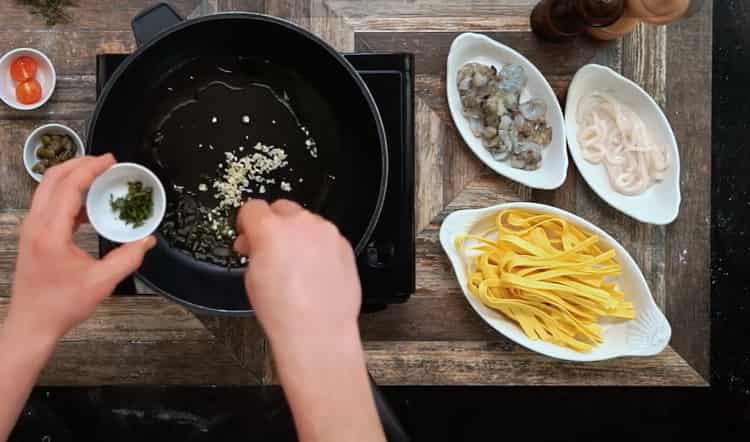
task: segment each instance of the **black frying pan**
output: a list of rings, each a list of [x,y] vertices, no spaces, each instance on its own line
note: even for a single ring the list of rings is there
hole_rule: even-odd
[[[175,201],[174,185],[195,189],[201,176],[212,173],[228,148],[251,149],[256,142],[285,147],[290,168],[275,176],[277,182],[290,182],[292,190],[270,185],[260,197],[271,200],[281,197],[292,199],[334,222],[358,254],[366,244],[378,220],[386,189],[388,163],[384,129],[375,104],[364,82],[346,60],[316,36],[288,22],[264,15],[244,13],[215,14],[184,22],[168,5],[159,4],[134,17],[133,28],[139,48],[120,65],[101,93],[88,130],[88,144],[93,154],[112,152],[119,161],[133,161],[150,167],[164,183],[170,201]],[[172,245],[159,234],[157,247],[147,255],[137,275],[154,289],[194,310],[223,314],[247,314],[251,312],[242,283],[242,269],[231,269],[199,260]],[[307,132],[316,142],[317,159],[310,153]],[[210,191],[199,198],[211,198]]]

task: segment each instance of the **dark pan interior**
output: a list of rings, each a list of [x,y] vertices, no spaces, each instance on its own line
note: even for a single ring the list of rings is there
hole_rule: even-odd
[[[355,248],[361,249],[382,201],[386,171],[384,165],[385,148],[376,113],[352,73],[317,41],[290,26],[273,20],[251,15],[227,15],[213,17],[182,25],[128,60],[107,86],[98,104],[89,132],[89,150],[95,154],[111,152],[121,161],[133,161],[152,167],[169,190],[173,184],[194,186],[199,175],[220,161],[225,151],[244,143],[228,138],[243,124],[238,116],[247,112],[253,121],[245,149],[257,141],[278,146],[285,144],[293,174],[285,178],[292,182],[293,191],[284,192],[275,188],[260,197],[271,199],[282,197],[293,199],[333,221]],[[240,272],[201,262],[169,246],[163,238],[159,238],[159,246],[147,256],[139,274],[156,288],[196,307],[231,311],[248,310]],[[214,88],[187,108],[179,108],[197,88],[190,82],[207,83],[201,68],[223,63],[230,71],[243,73],[226,80],[232,87],[257,81],[287,95],[293,112],[317,143],[318,159],[313,159],[305,149],[304,137],[290,121],[284,122],[283,111],[264,98],[260,89],[245,89],[239,102],[229,88]],[[156,128],[165,126],[170,125],[171,148],[162,152],[164,162],[155,164],[151,147]],[[214,113],[230,120],[214,127],[209,120]],[[198,149],[196,144],[213,144],[216,150]],[[277,124],[268,123],[274,114],[279,116]],[[238,107],[238,102],[247,103],[247,109]]]

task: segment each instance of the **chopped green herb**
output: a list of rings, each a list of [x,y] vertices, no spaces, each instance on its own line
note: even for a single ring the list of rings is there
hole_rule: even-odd
[[[53,26],[59,23],[68,23],[72,20],[72,16],[63,8],[70,6],[75,6],[75,2],[71,0],[17,0],[18,3],[29,6],[32,14],[39,15],[45,19],[47,26]]]
[[[139,180],[134,182],[128,182],[128,192],[126,196],[115,199],[113,194],[110,195],[110,204],[113,212],[119,213],[119,219],[123,220],[127,224],[132,224],[134,228],[142,226],[147,219],[151,216],[153,208],[153,201],[152,197],[153,189],[149,187],[145,187]]]

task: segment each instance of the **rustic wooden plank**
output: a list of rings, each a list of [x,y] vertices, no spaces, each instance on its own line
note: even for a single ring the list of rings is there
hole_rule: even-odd
[[[504,342],[366,342],[365,348],[369,370],[379,385],[474,385],[621,386],[641,386],[648,385],[671,386],[705,386],[705,381],[672,349],[668,348],[660,354],[649,358],[620,358],[601,362],[577,363],[552,359]]]
[[[5,210],[0,212],[0,298],[9,296],[18,249],[18,236],[21,223],[26,212],[25,210]],[[75,236],[74,240],[81,248],[94,256],[98,254],[98,239],[96,234],[93,230],[90,225],[83,225]]]
[[[218,11],[232,11],[255,12],[264,12],[266,8],[266,0],[218,0]]]
[[[575,45],[567,43],[552,43],[541,41],[528,32],[482,32],[490,37],[513,48],[526,56],[544,75],[571,76],[583,65],[590,61],[598,51],[610,44],[586,39],[578,40]],[[415,64],[418,74],[442,75],[445,70],[445,64],[451,42],[461,32],[357,32],[357,42],[360,47],[381,50],[413,52],[415,56]]]
[[[467,17],[488,19],[494,16],[505,16],[524,17],[528,20],[531,11],[537,0],[505,0],[501,2],[494,0],[381,0],[373,1],[351,0],[326,0],[330,7],[340,15],[353,19],[368,17],[397,17],[410,18]]]
[[[711,124],[712,2],[705,2],[701,11],[692,17],[671,25],[668,32],[666,58],[669,81],[666,90],[666,110],[680,147],[682,202],[678,219],[667,228],[666,253],[666,312],[672,326],[673,334],[671,344],[705,379],[709,379],[710,367],[710,230],[711,202],[710,185],[711,159]]]
[[[345,18],[332,11],[324,0],[312,0],[311,5],[310,30],[328,43],[340,52],[353,52],[355,48],[355,38],[354,29],[347,22]]]
[[[347,23],[361,32],[402,32],[406,31],[429,32],[435,32],[454,31],[458,32],[473,31],[528,31],[530,27],[528,16],[493,15],[488,17],[476,16],[455,17],[437,16],[418,16],[408,17],[386,16],[365,16],[346,19]]]
[[[257,319],[253,317],[247,318],[238,318],[200,315],[196,317],[205,327],[237,360],[241,366],[254,376],[259,383],[265,382],[267,353],[269,350],[265,335]]]
[[[0,211],[11,209],[24,209],[29,207],[31,195],[37,184],[27,173],[23,164],[22,151],[25,140],[34,128],[53,121],[35,120],[37,121],[25,120],[6,121],[0,120],[0,177],[2,177],[2,191],[0,191]],[[75,130],[83,139],[84,133],[85,122],[80,120],[71,120],[64,123]]]
[[[119,342],[125,344],[135,341],[151,342],[185,340],[210,340],[214,337],[192,314],[182,307],[161,297],[155,296],[144,296],[140,297],[128,297],[106,298],[100,303],[92,317],[63,337],[62,342],[76,342],[99,341]],[[6,319],[10,302],[9,298],[0,298],[0,324]]]
[[[311,0],[273,0],[266,2],[266,13],[275,16],[287,19],[305,28],[309,28],[310,24],[311,8]]]
[[[154,384],[185,384],[196,385],[219,384],[255,384],[260,381],[209,333],[197,319],[183,308],[160,297],[118,297],[105,299],[99,306],[92,317],[73,330],[61,340],[50,362],[42,374],[39,383],[43,385]],[[0,298],[0,323],[5,319],[10,300]]]
[[[444,290],[437,294],[431,294],[427,291],[417,291],[407,303],[392,305],[382,311],[360,315],[359,321],[361,336],[364,341],[481,341],[494,342],[507,340],[483,321],[473,310],[457,285],[453,290]]]
[[[0,106],[0,120],[50,120],[66,122],[70,120],[85,120],[89,118],[96,102],[95,81],[95,75],[58,75],[55,91],[48,102],[38,109],[22,111],[5,106]]]
[[[0,32],[0,53],[18,47],[33,47],[45,53],[51,60],[54,65],[58,75],[95,74],[95,54],[100,53],[125,53],[132,52],[135,47],[134,39],[130,30],[105,30],[93,31],[72,29],[65,31],[53,29],[13,30],[2,28]]]
[[[416,141],[415,178],[416,194],[415,203],[416,227],[418,231],[428,224],[444,206],[443,193],[443,156],[441,151],[446,134],[446,127],[437,115],[433,114],[421,100],[417,100],[416,104],[415,121]]]
[[[639,25],[635,31],[623,39],[622,73],[626,76],[642,86],[662,107],[665,102],[664,92],[666,87],[666,27]],[[665,247],[665,228],[642,223],[632,220],[627,220],[633,227],[633,235],[634,257],[643,271],[646,277],[655,300],[660,307],[664,309],[666,293],[664,281]]]
[[[189,340],[182,339],[171,341],[132,341],[127,343],[103,341],[85,341],[63,342],[58,346],[52,358],[41,375],[38,384],[44,386],[138,385],[258,385],[257,378],[240,365],[229,352],[219,350],[222,346],[213,340]]]
[[[106,30],[116,30],[129,31],[131,19],[143,9],[155,3],[151,0],[118,0],[115,7],[114,3],[98,0],[75,0],[76,6],[66,8],[72,19],[70,23],[62,23],[48,29],[58,32],[65,32],[73,30],[101,31]],[[2,7],[3,30],[47,29],[45,21],[42,17],[31,14],[29,8],[14,0],[4,0]],[[169,4],[173,7],[184,17],[192,11],[200,0],[170,0]]]

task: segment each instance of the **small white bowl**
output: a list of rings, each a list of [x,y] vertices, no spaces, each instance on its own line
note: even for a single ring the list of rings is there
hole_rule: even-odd
[[[590,64],[581,68],[574,77],[568,91],[565,111],[567,139],[570,153],[580,173],[594,192],[612,207],[641,222],[659,225],[672,223],[678,215],[681,201],[680,184],[680,163],[678,146],[669,122],[659,106],[648,93],[635,83],[607,67],[595,64]],[[577,139],[577,110],[581,99],[593,91],[604,91],[634,111],[644,122],[655,142],[664,145],[670,158],[670,169],[663,180],[654,184],[642,194],[631,196],[621,194],[612,188],[604,165],[591,163],[583,158]]]
[[[162,184],[155,174],[145,167],[134,163],[117,163],[95,179],[88,191],[86,199],[86,209],[89,221],[99,235],[111,241],[118,243],[125,243],[140,240],[153,233],[158,227],[164,216],[166,208],[166,194]],[[110,196],[117,198],[127,195],[129,181],[141,181],[145,187],[153,188],[153,208],[151,217],[147,219],[142,226],[136,228],[119,219],[118,214],[113,211],[110,204]]]
[[[0,59],[0,99],[12,108],[20,110],[32,110],[40,107],[48,101],[54,91],[56,84],[56,73],[53,64],[47,56],[38,50],[30,48],[17,48],[6,53]],[[40,84],[42,91],[42,97],[38,102],[31,104],[23,104],[17,100],[15,92],[17,83],[11,78],[10,67],[13,61],[20,56],[31,56],[37,63],[37,70],[35,78]]]
[[[667,345],[671,337],[671,327],[665,316],[655,303],[644,276],[633,259],[619,243],[605,232],[589,222],[566,211],[542,204],[518,202],[502,204],[483,209],[459,210],[447,216],[440,227],[440,242],[452,265],[460,286],[468,302],[481,318],[493,328],[511,340],[531,350],[554,358],[573,361],[596,361],[626,356],[651,356],[660,353]],[[474,297],[467,287],[467,271],[472,255],[456,248],[454,241],[456,235],[463,233],[481,234],[494,225],[494,217],[500,210],[513,208],[528,210],[560,217],[599,237],[602,245],[614,249],[623,269],[621,275],[614,281],[625,294],[627,300],[633,303],[637,318],[630,320],[601,321],[604,341],[589,352],[583,353],[561,346],[527,337],[518,325],[498,312],[487,307]],[[468,240],[465,246],[475,244]]]
[[[43,175],[32,171],[32,167],[39,161],[36,155],[37,150],[42,146],[41,137],[44,135],[67,135],[71,137],[76,146],[76,158],[85,155],[85,148],[81,139],[75,131],[69,127],[61,124],[47,124],[39,127],[32,131],[30,135],[26,139],[22,153],[24,165],[29,175],[38,182],[41,182]]]
[[[464,33],[454,39],[447,60],[447,72],[446,85],[448,102],[452,118],[464,141],[480,160],[497,173],[532,188],[541,189],[554,189],[560,187],[565,180],[567,172],[568,160],[565,143],[565,131],[562,112],[557,98],[546,79],[532,63],[518,52],[484,35],[472,33]],[[531,171],[513,168],[507,161],[496,161],[482,144],[481,140],[472,133],[468,120],[464,115],[459,92],[456,84],[457,72],[465,63],[476,62],[494,66],[499,69],[503,64],[513,63],[522,66],[528,80],[526,88],[522,91],[521,102],[536,98],[544,101],[547,106],[546,120],[552,129],[552,141],[543,150],[541,168]]]

